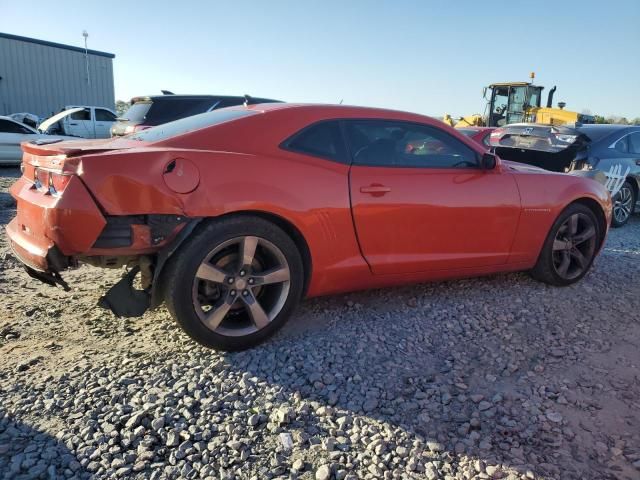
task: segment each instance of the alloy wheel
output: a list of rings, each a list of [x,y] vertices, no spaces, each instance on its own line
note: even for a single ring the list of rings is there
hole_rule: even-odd
[[[596,249],[597,229],[592,219],[588,216],[582,213],[575,213],[567,218],[562,224],[558,230],[552,246],[553,265],[556,272],[559,276],[566,280],[571,280],[576,278],[583,274],[589,266],[594,256]]]
[[[630,187],[626,183],[616,195],[614,199],[613,213],[617,223],[622,224],[626,222],[631,214],[633,207],[633,193]]]
[[[211,330],[218,334],[226,336],[240,336],[249,335],[268,326],[282,309],[288,297],[290,285],[290,269],[284,254],[277,246],[263,238],[255,236],[243,236],[228,240],[215,247],[204,259],[198,268],[194,280],[192,292],[193,306],[200,320]]]

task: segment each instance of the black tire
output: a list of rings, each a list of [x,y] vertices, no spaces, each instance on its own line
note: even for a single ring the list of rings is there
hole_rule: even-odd
[[[575,283],[584,277],[589,270],[599,248],[603,233],[596,216],[592,210],[581,204],[571,204],[560,214],[552,226],[544,243],[536,265],[530,273],[535,279],[554,286],[566,286]],[[568,240],[564,235],[570,228],[567,223],[578,217],[578,227],[584,231],[584,236],[593,229],[593,236],[574,244],[574,240]],[[569,266],[564,268],[566,257],[569,257]],[[580,240],[578,231],[576,233],[576,242]],[[578,262],[578,257],[585,260]],[[571,269],[572,261],[574,265]]]
[[[611,222],[611,227],[618,228],[624,226],[628,221],[631,215],[633,214],[636,201],[636,194],[634,189],[629,180],[625,181],[620,190],[613,198],[614,205],[614,209]]]
[[[176,321],[191,338],[205,347],[230,351],[247,349],[264,341],[284,325],[302,298],[304,285],[304,270],[301,255],[292,239],[280,228],[272,223],[259,217],[242,215],[210,221],[199,227],[171,258],[163,275],[163,292],[165,304]],[[286,260],[289,276],[286,298],[282,292],[278,298],[278,305],[282,305],[266,326],[259,327],[256,321],[254,326],[257,331],[239,336],[224,335],[219,333],[220,327],[215,331],[205,325],[202,316],[211,312],[215,307],[208,311],[202,309],[200,303],[193,298],[199,297],[200,281],[214,286],[219,290],[228,287],[227,293],[221,294],[223,304],[230,296],[232,287],[196,278],[196,274],[205,262],[210,265],[213,260],[207,256],[220,246],[240,237],[260,238],[261,245],[275,246]],[[241,290],[237,290],[235,300],[244,308],[247,319],[251,321],[253,316],[241,295]],[[234,303],[234,310],[224,314],[223,323],[234,320],[228,316],[238,311],[238,306]],[[255,249],[256,259],[263,246]],[[260,299],[259,292],[254,296],[250,298]],[[272,287],[265,284],[262,288]],[[255,286],[246,288],[260,288]]]

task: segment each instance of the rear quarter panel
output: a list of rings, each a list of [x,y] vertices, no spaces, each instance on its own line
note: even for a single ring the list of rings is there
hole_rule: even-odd
[[[338,290],[368,269],[359,252],[350,212],[347,165],[285,151],[263,155],[158,148],[84,156],[81,162],[82,178],[107,215],[160,214],[176,214],[191,217],[217,217],[236,212],[265,212],[286,219],[303,235],[309,247],[314,275],[308,291],[310,296],[332,290]],[[168,165],[176,158],[186,159],[198,176],[196,189],[188,193],[175,193],[163,178]]]

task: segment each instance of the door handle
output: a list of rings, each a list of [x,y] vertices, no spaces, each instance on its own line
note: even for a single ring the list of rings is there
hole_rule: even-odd
[[[370,194],[374,196],[381,196],[391,191],[391,188],[380,184],[372,184],[372,185],[360,188],[360,192]]]
[[[73,126],[77,126],[79,124],[75,123],[69,123],[69,125]]]
[[[640,166],[640,159],[636,159],[635,162],[636,165],[639,166]]]

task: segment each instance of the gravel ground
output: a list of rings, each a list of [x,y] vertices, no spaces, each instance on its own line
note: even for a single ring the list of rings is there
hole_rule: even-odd
[[[83,267],[64,276],[74,288],[70,293],[31,282],[8,252],[5,234],[0,235],[0,458],[0,478],[212,478],[389,479],[393,478],[460,479],[478,478],[639,479],[640,473],[640,215],[624,228],[613,231],[591,274],[573,288],[550,288],[520,274],[389,289],[305,301],[289,324],[267,344],[247,352],[229,354],[201,349],[186,338],[163,310],[148,313],[141,319],[121,320],[95,307],[98,297],[121,273]],[[19,171],[0,169],[0,224],[5,224],[15,211],[6,190]]]

